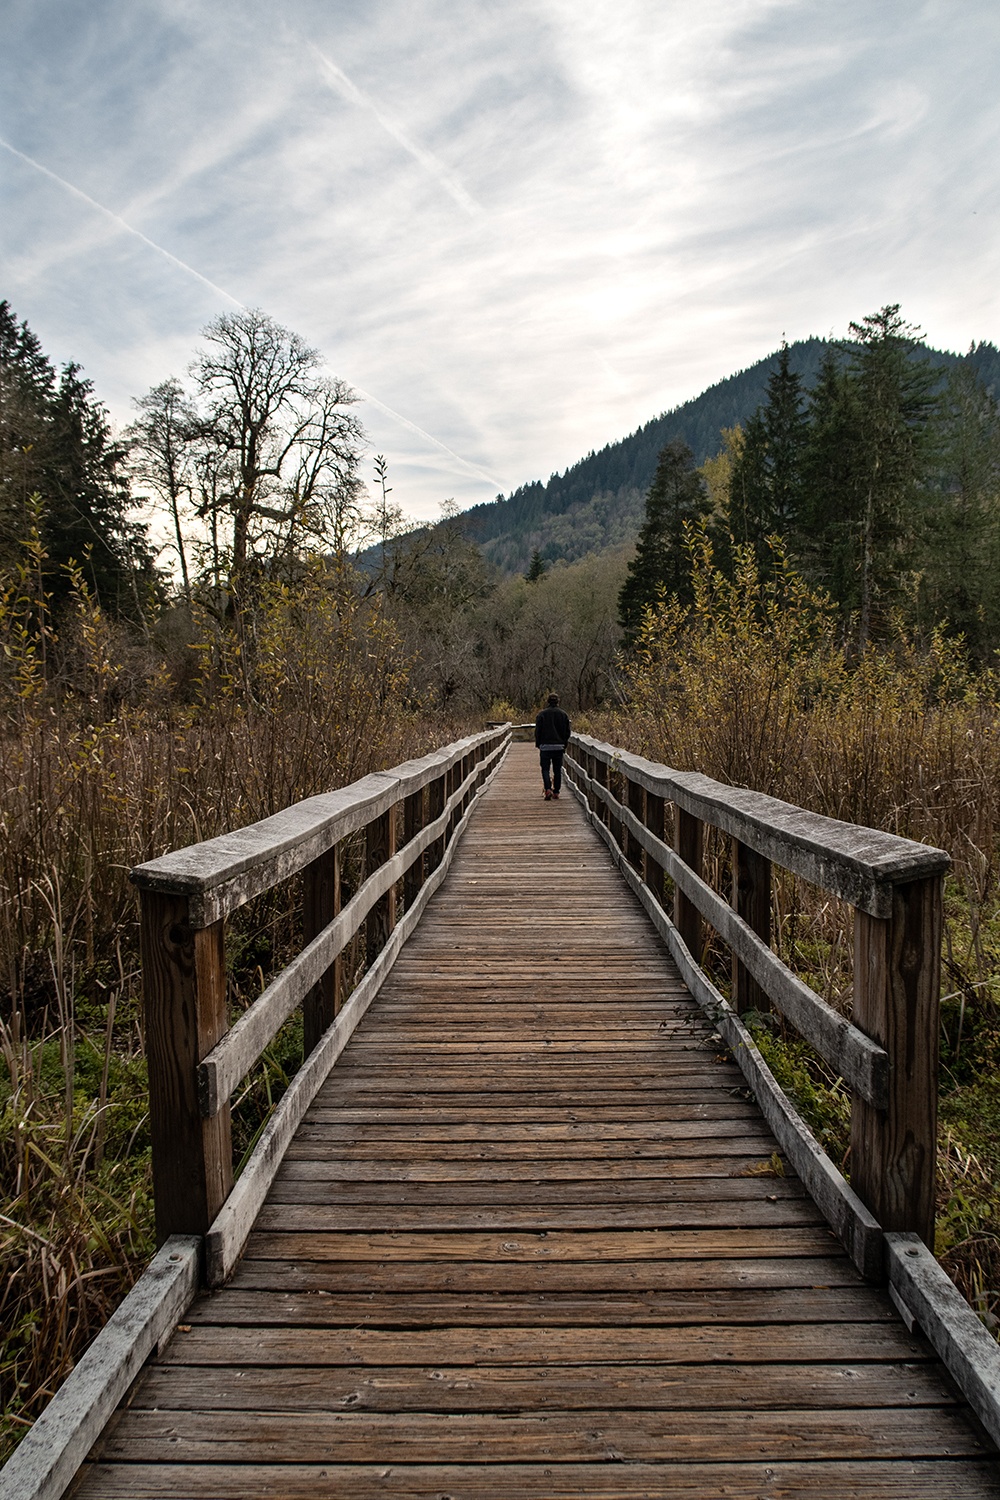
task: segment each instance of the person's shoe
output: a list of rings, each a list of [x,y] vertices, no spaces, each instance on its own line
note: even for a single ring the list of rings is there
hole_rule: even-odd
[[[560,794],[557,792],[552,792],[552,800],[559,800]]]
[[[543,794],[544,796],[544,800],[552,800],[553,794],[550,790],[546,789]]]

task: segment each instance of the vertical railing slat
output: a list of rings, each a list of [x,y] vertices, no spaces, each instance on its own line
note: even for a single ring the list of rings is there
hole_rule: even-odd
[[[232,1188],[231,1111],[227,1104],[209,1119],[202,1116],[197,1091],[197,1066],[228,1029],[223,921],[198,929],[191,925],[187,897],[145,889],[141,894],[140,933],[153,1178],[158,1244],[173,1234],[205,1234]]]
[[[916,1233],[932,1248],[934,1241],[938,1075],[939,983],[942,924],[942,878],[935,877],[894,887],[892,916],[885,920],[856,911],[854,964],[855,974],[853,1022],[890,1054],[888,1109],[877,1110],[855,1095],[852,1099],[851,1134],[851,1185],[886,1230]]]

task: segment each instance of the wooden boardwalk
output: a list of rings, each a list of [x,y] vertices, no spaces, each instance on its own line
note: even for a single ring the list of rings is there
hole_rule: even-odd
[[[149,1366],[81,1478],[79,1500],[151,1497],[428,1497],[487,1500],[509,1497],[949,1497],[1000,1495],[997,1461],[925,1341],[906,1332],[883,1292],[864,1284],[796,1180],[773,1173],[774,1142],[649,925],[570,795],[543,803],[533,750],[516,744],[473,820],[448,878],[296,1135],[237,1271],[226,1289],[203,1295],[160,1357]]]

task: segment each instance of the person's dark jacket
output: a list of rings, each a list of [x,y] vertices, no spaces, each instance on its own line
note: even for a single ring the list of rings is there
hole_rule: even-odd
[[[570,719],[560,707],[545,707],[537,716],[535,723],[535,747],[565,747],[568,743],[571,732]]]

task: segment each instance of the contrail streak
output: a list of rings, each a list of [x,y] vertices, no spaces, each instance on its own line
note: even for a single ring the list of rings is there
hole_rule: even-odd
[[[238,307],[244,305],[193,268],[143,234],[118,215],[54,172],[18,149],[0,136],[0,145],[11,154],[60,186],[109,220],[118,228],[133,236],[169,263],[192,276],[218,296]]]
[[[307,43],[310,49],[322,65],[332,85],[343,97],[370,113],[391,138],[414,158],[423,168],[452,198],[461,209],[471,217],[479,217],[483,211],[454,174],[432,153],[411,139],[381,112],[376,103],[312,43]]]
[[[112,222],[115,226],[136,238],[172,265],[186,273],[237,308],[244,308],[244,304],[187,264],[137,230],[122,218],[46,167],[0,137],[0,145],[11,154],[54,182]],[[404,427],[447,455],[471,474],[501,488],[502,484],[484,470],[457,454],[446,445],[413,422],[359,387],[354,386],[359,395]]]
[[[477,477],[487,481],[498,489],[504,489],[504,484],[482,468],[463,458],[438,439],[425,431],[416,424],[358,386],[353,386],[359,395],[364,399],[409,430],[425,440],[446,454],[466,470]]]

